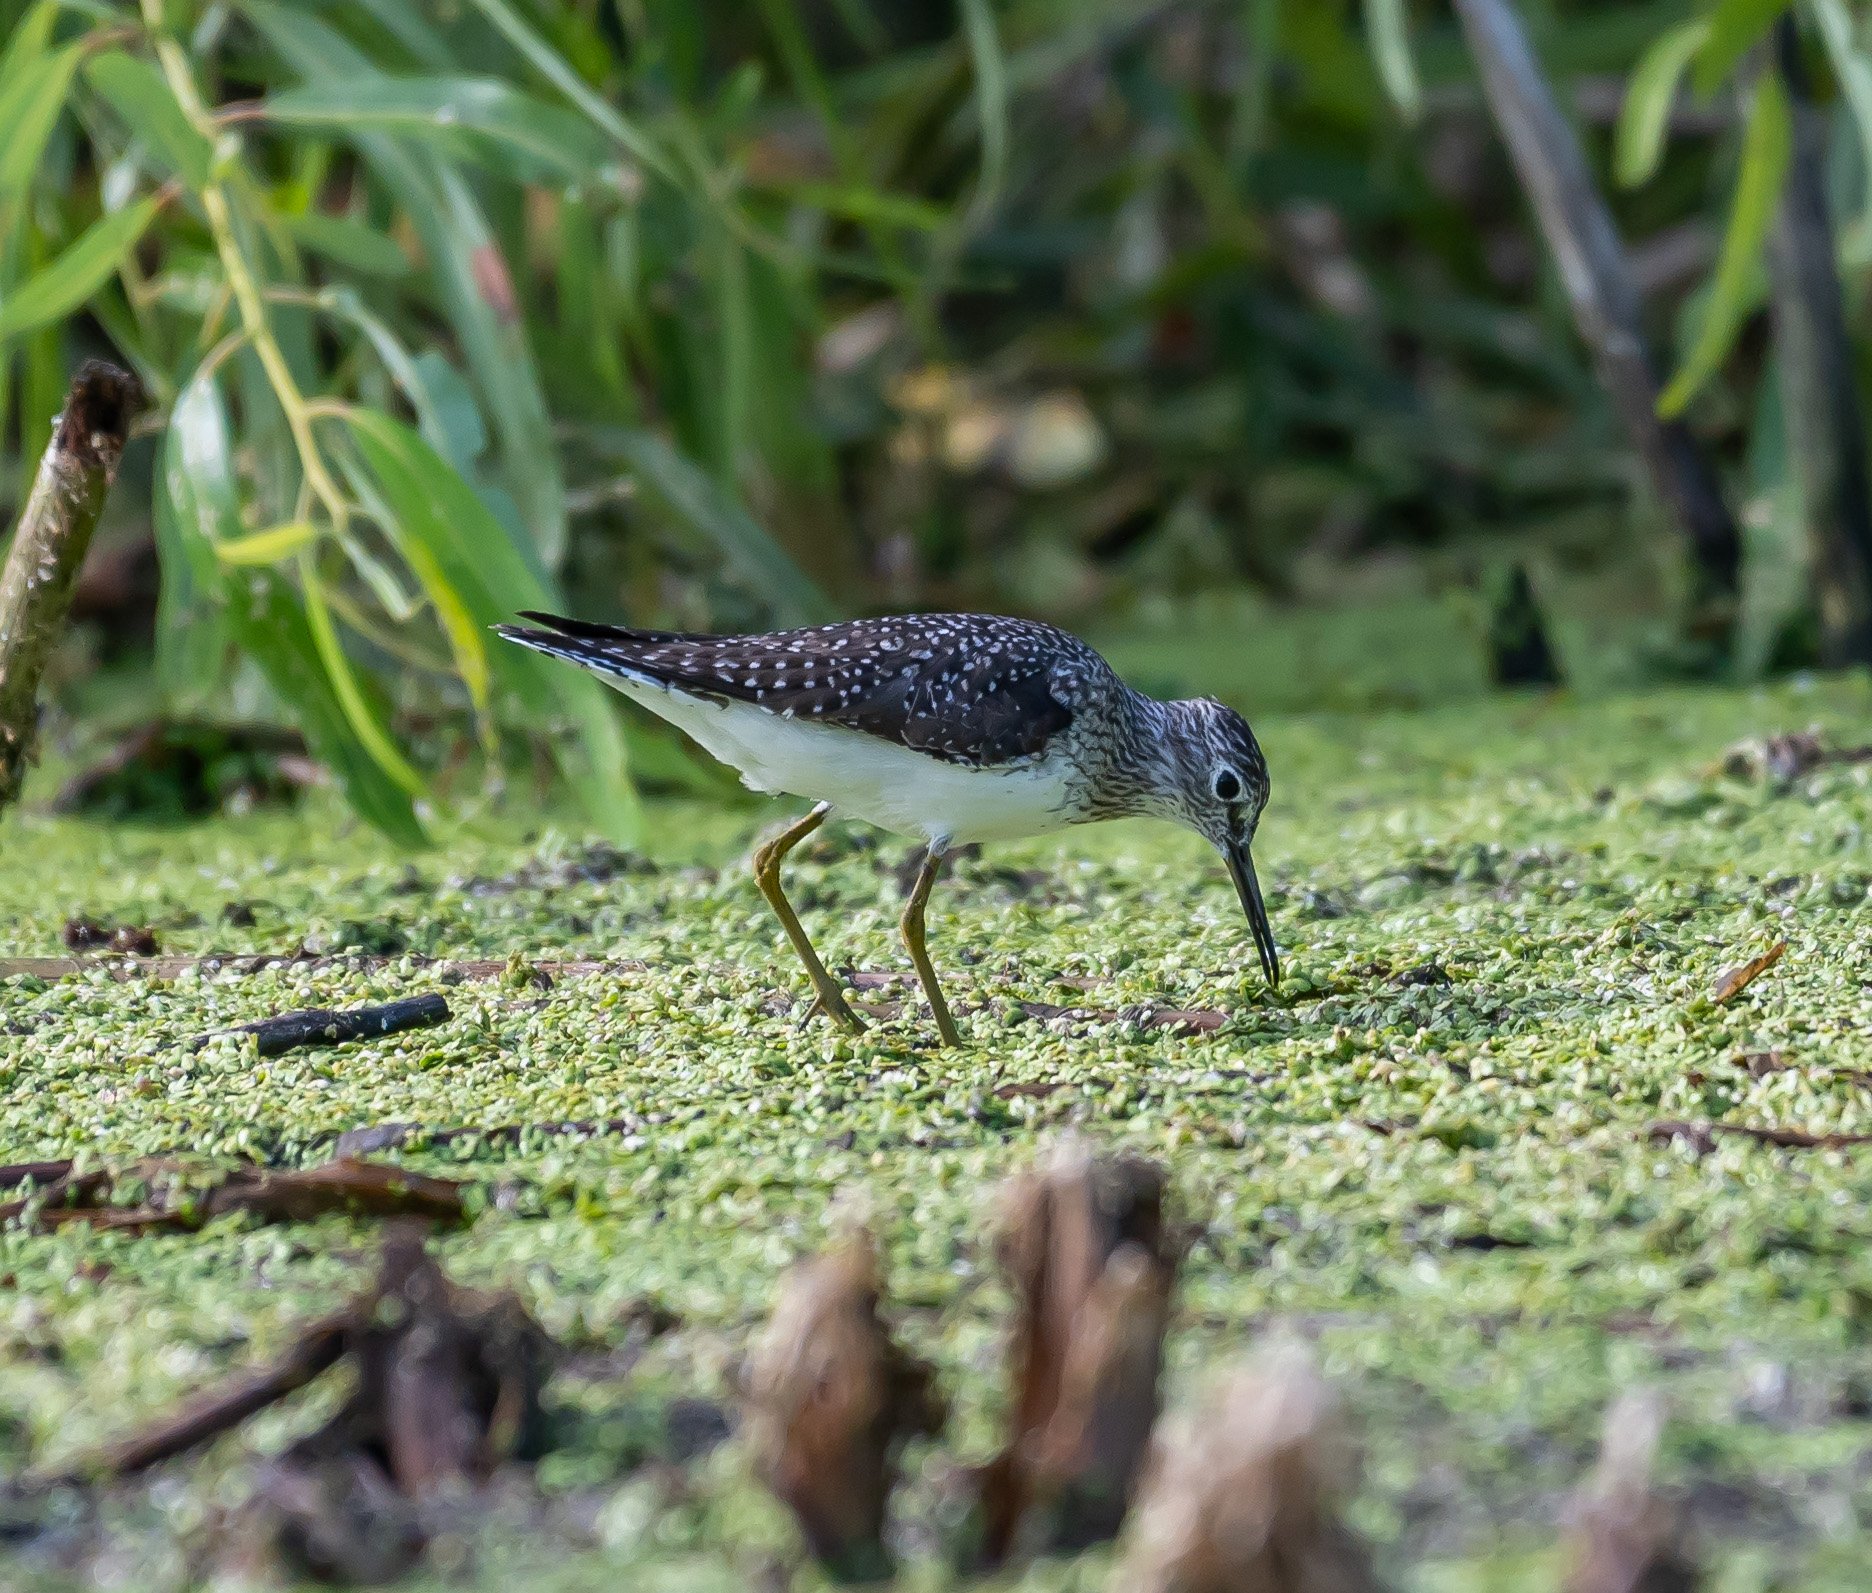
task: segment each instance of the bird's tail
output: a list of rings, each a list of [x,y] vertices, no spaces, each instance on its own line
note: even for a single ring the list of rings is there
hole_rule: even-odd
[[[491,628],[506,640],[544,654],[568,660],[600,674],[652,684],[664,684],[641,662],[641,648],[671,639],[667,633],[611,626],[533,611],[522,611],[520,617],[544,625],[546,629],[499,623]]]

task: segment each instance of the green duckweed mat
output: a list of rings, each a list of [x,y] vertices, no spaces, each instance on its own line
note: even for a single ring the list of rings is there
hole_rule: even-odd
[[[1872,1148],[1779,1148],[1742,1136],[1653,1133],[1661,1121],[1872,1132],[1872,764],[1833,760],[1782,781],[1723,772],[1733,743],[1814,726],[1838,749],[1872,739],[1872,687],[1850,680],[1752,693],[1669,691],[1603,703],[1494,699],[1423,712],[1263,721],[1275,792],[1257,849],[1290,979],[1270,995],[1221,868],[1200,842],[1162,828],[1117,825],[962,860],[931,904],[931,940],[971,1044],[942,1053],[916,1001],[857,1040],[795,1023],[801,981],[747,873],[747,846],[781,808],[658,804],[642,860],[595,849],[570,823],[528,815],[520,792],[415,858],[395,855],[326,802],[165,830],[16,813],[0,829],[0,954],[54,958],[69,918],[150,928],[167,956],[314,953],[270,966],[0,979],[0,1160],[186,1151],[296,1165],[323,1160],[340,1133],[395,1122],[436,1130],[620,1119],[616,1132],[411,1139],[393,1154],[416,1169],[475,1181],[487,1209],[437,1248],[457,1278],[517,1288],[570,1354],[552,1393],[564,1440],[529,1489],[498,1489],[439,1575],[452,1587],[770,1589],[818,1586],[732,1441],[678,1463],[730,1408],[740,1358],[788,1261],[821,1243],[840,1207],[868,1210],[888,1248],[892,1307],[906,1340],[938,1363],[958,1409],[944,1452],[915,1451],[900,1510],[908,1589],[948,1588],[929,1514],[940,1467],[994,1448],[1008,1297],[982,1242],[989,1191],[1069,1127],[1166,1162],[1182,1209],[1204,1226],[1181,1285],[1169,1352],[1172,1404],[1276,1327],[1312,1340],[1366,1447],[1353,1516],[1397,1587],[1433,1591],[1551,1588],[1554,1532],[1614,1393],[1652,1383],[1672,1401],[1665,1470],[1688,1491],[1719,1591],[1863,1588],[1872,1558]],[[346,1219],[270,1228],[232,1217],[189,1235],[0,1231],[0,1476],[69,1459],[278,1347],[369,1275],[377,1233]],[[318,1418],[316,1392],[102,1500],[0,1521],[0,1584],[182,1588],[200,1575],[255,1458]],[[794,900],[832,965],[896,973],[902,842],[830,830],[789,867]],[[452,1005],[444,1027],[262,1060],[241,1040],[178,1041],[292,1008],[351,1005],[432,991]],[[1034,1567],[996,1585],[1033,1592],[1103,1587],[1109,1560],[1096,1554]],[[1784,959],[1726,1006],[1712,1000],[1722,971],[1785,939]],[[1147,1022],[1162,1007],[1222,1013],[1213,1033]],[[545,982],[532,964],[596,958],[616,968]]]

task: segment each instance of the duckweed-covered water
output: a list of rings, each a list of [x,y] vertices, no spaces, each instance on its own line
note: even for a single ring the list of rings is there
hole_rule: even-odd
[[[705,1446],[781,1268],[858,1207],[886,1239],[901,1330],[941,1366],[958,1405],[949,1455],[918,1454],[902,1505],[908,1588],[946,1589],[930,1515],[940,1467],[993,1448],[1006,1298],[982,1242],[992,1186],[1068,1126],[1168,1162],[1183,1209],[1200,1223],[1170,1344],[1173,1400],[1275,1326],[1313,1339],[1366,1444],[1354,1515],[1399,1586],[1447,1591],[1551,1587],[1553,1530],[1616,1390],[1653,1382],[1675,1405],[1666,1470],[1688,1489],[1721,1590],[1862,1588],[1872,1555],[1872,1148],[1783,1150],[1719,1136],[1711,1153],[1646,1132],[1660,1119],[1872,1132],[1872,764],[1829,763],[1782,786],[1721,771],[1736,741],[1817,724],[1835,747],[1872,740],[1872,687],[1851,681],[1750,693],[1668,691],[1601,704],[1496,699],[1427,712],[1262,721],[1276,791],[1257,848],[1290,978],[1270,995],[1221,867],[1195,838],[1121,825],[963,860],[931,904],[931,942],[971,1045],[943,1053],[916,1001],[857,1040],[795,1022],[802,983],[744,865],[774,806],[662,804],[643,860],[614,857],[517,797],[413,859],[395,855],[328,803],[162,830],[15,814],[0,832],[0,952],[56,957],[68,918],[151,927],[167,954],[315,952],[264,972],[0,979],[0,1161],[182,1150],[295,1164],[325,1158],[339,1133],[392,1122],[451,1128],[621,1120],[613,1133],[409,1143],[390,1155],[483,1186],[488,1209],[438,1249],[458,1277],[517,1287],[572,1355],[555,1389],[565,1441],[531,1490],[504,1487],[449,1552],[456,1586],[716,1590],[817,1586],[732,1445]],[[374,1231],[342,1220],[267,1229],[233,1219],[191,1235],[0,1232],[0,1475],[70,1458],[283,1342],[368,1275]],[[118,1588],[187,1586],[262,1452],[316,1419],[316,1392],[142,1484],[0,1542],[0,1581],[52,1585],[58,1564]],[[790,865],[793,897],[831,965],[897,972],[900,842],[831,830]],[[446,1027],[263,1060],[237,1039],[187,1050],[188,1037],[295,1007],[347,1005],[441,989],[455,1012]],[[1785,938],[1786,957],[1727,1007],[1710,999],[1721,971]],[[1102,1586],[1097,1555],[1001,1583],[1028,1591]],[[1145,1027],[1142,1006],[1224,1010],[1218,1033]],[[610,958],[613,972],[545,981],[533,963]],[[1020,1002],[1106,1014],[1038,1018]]]

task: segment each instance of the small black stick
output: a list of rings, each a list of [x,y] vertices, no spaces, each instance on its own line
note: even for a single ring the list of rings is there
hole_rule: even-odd
[[[253,1035],[260,1056],[275,1056],[298,1047],[326,1046],[383,1036],[444,1023],[452,1016],[444,996],[430,994],[378,1005],[343,1010],[315,1009],[287,1013],[250,1023],[194,1036],[185,1043],[192,1052],[223,1036]]]

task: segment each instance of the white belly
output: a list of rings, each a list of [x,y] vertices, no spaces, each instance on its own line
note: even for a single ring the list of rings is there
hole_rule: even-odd
[[[981,770],[940,760],[859,731],[782,716],[751,704],[710,702],[653,682],[605,675],[608,684],[685,732],[718,760],[738,770],[749,788],[831,803],[839,812],[906,836],[961,844],[1045,833],[1069,825],[1067,781],[1056,757],[1006,771]]]

